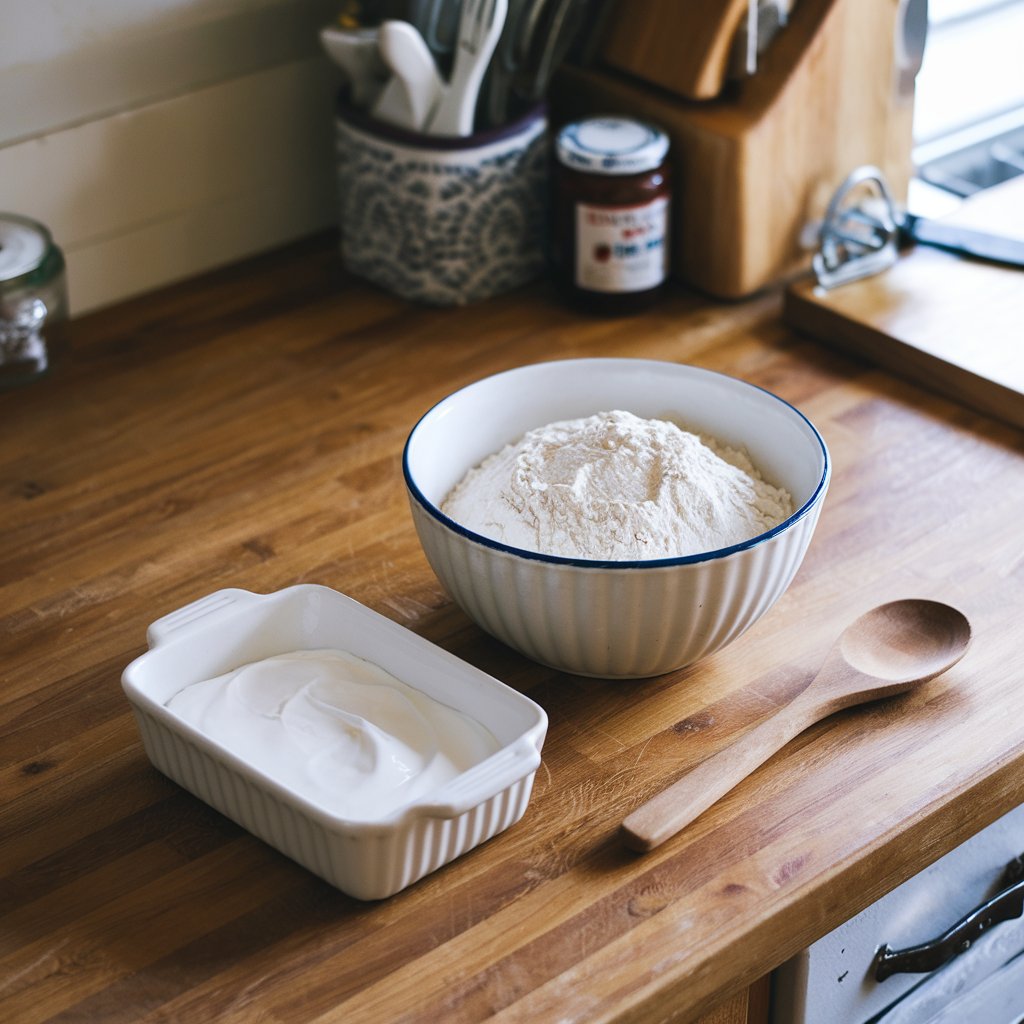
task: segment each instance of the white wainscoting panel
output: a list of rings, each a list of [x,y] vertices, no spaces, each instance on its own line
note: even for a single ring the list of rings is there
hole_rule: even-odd
[[[336,223],[332,109],[341,74],[324,58],[315,56],[266,69],[0,147],[0,208],[36,218],[48,226],[67,256],[72,314],[81,313],[313,233]]]
[[[342,0],[0,0],[0,146],[19,141],[253,72],[321,54],[318,30],[337,16]]]

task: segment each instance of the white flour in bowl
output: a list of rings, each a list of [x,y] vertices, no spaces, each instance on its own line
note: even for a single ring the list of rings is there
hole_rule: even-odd
[[[746,453],[685,431],[668,421],[644,419],[623,411],[611,411],[581,419],[558,422],[531,431],[472,469],[442,503],[442,512],[470,530],[513,547],[571,558],[628,561],[684,556],[723,548],[755,537],[785,520],[794,510],[790,494],[764,481]]]

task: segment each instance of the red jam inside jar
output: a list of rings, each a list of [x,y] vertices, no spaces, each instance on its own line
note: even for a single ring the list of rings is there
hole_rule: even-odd
[[[671,181],[668,158],[669,141],[664,132],[653,126],[625,117],[601,117],[568,124],[557,135],[552,258],[556,279],[562,291],[576,304],[595,312],[624,315],[645,307],[664,290],[669,268],[668,246],[671,220]]]

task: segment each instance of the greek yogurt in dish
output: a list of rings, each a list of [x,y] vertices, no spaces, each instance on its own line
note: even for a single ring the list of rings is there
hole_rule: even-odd
[[[408,685],[373,663],[338,649],[297,650],[241,666],[231,672],[187,686],[167,701],[168,709],[239,758],[327,811],[355,821],[375,821],[424,796],[499,750],[501,745],[485,726]]]

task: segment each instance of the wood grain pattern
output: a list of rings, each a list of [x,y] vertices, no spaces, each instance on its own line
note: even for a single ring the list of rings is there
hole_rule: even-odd
[[[584,320],[556,302],[544,284],[467,309],[419,309],[345,278],[328,237],[78,320],[72,358],[45,382],[0,396],[0,673],[0,1017],[6,1022],[386,1022],[691,1021],[734,998],[789,956],[1021,801],[1024,722],[1018,714],[1024,562],[1018,511],[1024,502],[1024,446],[1020,432],[802,338],[780,324],[778,296],[722,307],[680,293],[635,320]],[[808,557],[787,594],[747,635],[700,665],[656,679],[629,684],[572,678],[532,664],[481,633],[446,597],[418,548],[399,472],[403,441],[418,416],[445,393],[492,371],[558,356],[634,356],[688,362],[740,376],[795,402],[823,431],[836,464],[832,487]],[[529,811],[513,829],[386,902],[363,905],[340,894],[162,778],[146,761],[118,679],[154,619],[223,585],[267,592],[302,580],[334,586],[531,695],[549,712],[550,730]],[[911,594],[961,605],[976,627],[973,649],[951,672],[903,697],[839,715],[805,732],[681,834],[641,859],[620,848],[614,833],[625,812],[762,720],[812,677],[838,629],[875,603]]]

